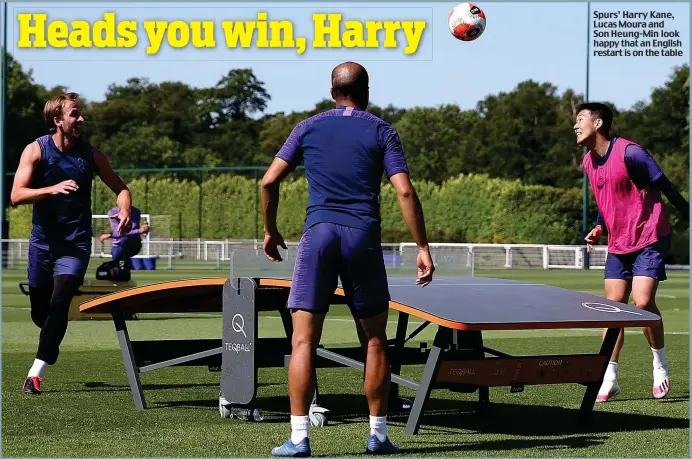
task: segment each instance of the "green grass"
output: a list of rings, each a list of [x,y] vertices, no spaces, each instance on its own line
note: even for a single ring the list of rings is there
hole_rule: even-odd
[[[271,448],[283,442],[290,432],[285,368],[259,369],[258,406],[265,411],[265,422],[251,423],[220,418],[217,406],[220,373],[210,372],[204,367],[175,367],[141,374],[148,410],[135,411],[112,322],[91,320],[70,322],[57,365],[48,369],[41,397],[26,397],[19,388],[33,359],[39,332],[29,319],[28,301],[16,285],[26,277],[23,270],[3,271],[2,455],[9,457],[268,457]],[[511,394],[508,388],[490,389],[491,408],[485,417],[476,417],[472,412],[477,395],[433,390],[418,436],[404,435],[406,417],[391,412],[388,423],[389,434],[406,456],[453,457],[689,457],[689,273],[672,272],[660,288],[658,302],[665,321],[667,353],[672,373],[672,387],[668,399],[657,401],[651,398],[651,353],[640,330],[628,329],[619,372],[621,395],[613,402],[595,407],[591,423],[583,427],[575,418],[584,390],[578,385],[527,386],[523,393]],[[358,456],[363,451],[368,432],[366,400],[362,394],[362,374],[349,368],[319,369],[321,404],[331,410],[327,428],[310,428],[313,453],[318,456]],[[593,352],[600,346],[600,330],[486,332],[486,345],[513,354],[538,354]],[[219,338],[221,330],[220,314],[172,318],[148,317],[127,323],[132,339]],[[602,295],[602,273],[595,271],[521,271],[495,270],[476,274],[540,282]],[[336,306],[328,316],[322,343],[333,346],[356,345],[357,339],[346,308]],[[135,272],[138,285],[173,279],[224,276],[228,271],[200,270]],[[260,321],[260,336],[281,336],[281,326],[275,315],[264,315]],[[422,366],[404,367],[403,376],[420,379]],[[414,339],[431,342],[434,330],[430,327]],[[389,335],[393,335],[396,315],[392,314]],[[412,397],[414,392],[402,388],[402,395]]]

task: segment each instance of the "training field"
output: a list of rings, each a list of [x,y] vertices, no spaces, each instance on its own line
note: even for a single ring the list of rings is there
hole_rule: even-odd
[[[28,298],[19,292],[18,283],[25,280],[25,270],[3,271],[2,292],[2,455],[6,457],[266,457],[290,435],[286,368],[259,369],[258,405],[265,411],[265,421],[258,423],[221,418],[218,409],[219,372],[208,372],[206,367],[174,367],[141,374],[148,410],[135,411],[112,321],[71,321],[56,365],[48,369],[41,397],[24,396],[20,389],[36,351],[38,330],[30,320]],[[619,372],[621,392],[614,402],[595,406],[590,425],[579,425],[576,415],[585,389],[581,385],[526,386],[523,393],[511,394],[508,388],[490,388],[490,408],[483,418],[471,413],[478,395],[433,390],[417,436],[404,436],[406,417],[402,414],[389,415],[389,435],[405,456],[594,457],[689,457],[689,272],[669,272],[669,280],[660,285],[658,301],[665,321],[667,355],[672,376],[669,397],[658,402],[651,397],[651,352],[640,330],[628,329]],[[310,429],[313,455],[327,457],[361,455],[368,435],[366,400],[362,394],[362,373],[349,368],[318,369],[321,405],[330,409],[329,426]],[[486,332],[484,336],[487,346],[516,355],[597,352],[601,341],[599,330],[567,330],[558,332],[546,331]],[[128,322],[131,339],[221,338],[221,314],[180,317],[140,316],[140,320]],[[499,277],[545,283],[599,295],[603,295],[602,272],[576,270],[476,271],[476,276]],[[334,307],[328,316],[322,343],[332,346],[357,344],[356,334],[346,307]],[[132,273],[138,285],[174,279],[227,276],[228,270],[163,270]],[[259,336],[280,336],[283,330],[277,316],[260,316]],[[417,347],[420,340],[431,342],[434,331],[430,326],[409,344]],[[423,366],[404,366],[403,375],[419,379]],[[97,262],[92,260],[88,277],[93,279]],[[401,394],[412,398],[414,392],[402,387]],[[390,336],[394,335],[395,315],[392,311]],[[409,332],[417,325],[413,317]]]

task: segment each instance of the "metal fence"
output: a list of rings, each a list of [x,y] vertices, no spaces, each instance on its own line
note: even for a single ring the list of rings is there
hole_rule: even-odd
[[[586,253],[585,246],[512,244],[430,243],[431,253],[436,267],[443,272],[472,274],[478,269],[583,269]],[[144,239],[141,251],[134,259],[134,263],[142,269],[187,270],[232,270],[241,266],[249,266],[248,256],[262,256],[262,240],[207,240],[201,239],[173,240]],[[403,270],[415,272],[417,248],[413,242],[382,244],[385,262],[389,271]],[[4,265],[8,270],[25,269],[29,239],[6,239],[1,242],[7,243],[6,259]],[[101,241],[96,236],[92,240],[92,259],[110,260],[111,240]],[[604,269],[607,252],[606,247],[598,246],[589,255],[589,269]],[[286,242],[288,249],[282,252],[284,257],[291,265],[295,260],[298,241]]]

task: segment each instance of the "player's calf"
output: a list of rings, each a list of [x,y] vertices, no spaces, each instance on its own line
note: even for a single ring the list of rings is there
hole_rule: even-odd
[[[40,385],[45,371],[49,366],[55,364],[59,355],[61,343],[66,331],[68,319],[69,307],[73,297],[81,283],[81,278],[69,275],[59,275],[54,278],[54,284],[46,313],[44,318],[38,316],[44,312],[41,304],[33,302],[38,300],[39,293],[32,299],[32,318],[36,324],[41,323],[41,331],[39,337],[39,344],[36,356],[23,385],[23,391],[28,394],[37,395],[41,393]]]
[[[70,304],[81,283],[81,279],[71,275],[59,275],[55,277],[55,283],[48,313],[40,334],[37,358],[51,365],[55,364],[59,355],[59,349],[67,329]]]

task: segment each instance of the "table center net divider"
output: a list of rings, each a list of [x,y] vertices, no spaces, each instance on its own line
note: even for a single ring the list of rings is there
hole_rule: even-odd
[[[476,277],[466,258],[438,252],[437,261],[440,265],[433,283],[424,288],[415,285],[415,255],[418,249],[412,248],[386,260],[391,294],[390,310],[397,315],[396,331],[388,342],[392,371],[390,410],[409,410],[406,434],[417,434],[431,390],[443,389],[467,393],[478,392],[478,410],[485,411],[489,403],[489,387],[509,387],[512,392],[521,392],[526,385],[575,383],[586,387],[578,415],[585,421],[593,409],[598,391],[619,332],[622,328],[650,326],[660,323],[660,317],[634,307],[588,294],[546,285],[512,280]],[[261,247],[236,249],[230,252],[230,277],[173,281],[139,287],[96,298],[81,305],[81,312],[108,312],[112,315],[136,409],[144,409],[146,404],[140,378],[141,373],[176,365],[202,365],[221,372],[219,391],[219,409],[222,416],[231,417],[236,409],[240,418],[261,420],[263,416],[256,408],[258,368],[287,367],[290,360],[292,327],[290,315],[286,308],[296,252],[295,247],[281,251],[285,261],[275,264],[265,258]],[[566,329],[570,328],[609,329],[599,349],[578,349],[572,354],[558,355],[516,356],[484,346],[483,331],[505,330]],[[131,341],[123,315],[124,311],[171,313],[222,312],[223,320],[219,327],[220,339]],[[364,372],[364,354],[360,347],[327,348],[319,345],[317,367],[350,367]],[[258,337],[259,312],[279,312],[285,334],[279,338]],[[312,425],[326,425],[328,408],[319,406],[319,389],[315,394],[310,414]],[[411,345],[412,340],[431,324],[437,328],[431,344]],[[400,372],[405,365],[423,366],[422,375],[418,380],[403,377]],[[346,304],[340,284],[332,298],[332,305]],[[412,401],[399,396],[401,385],[416,392]]]

